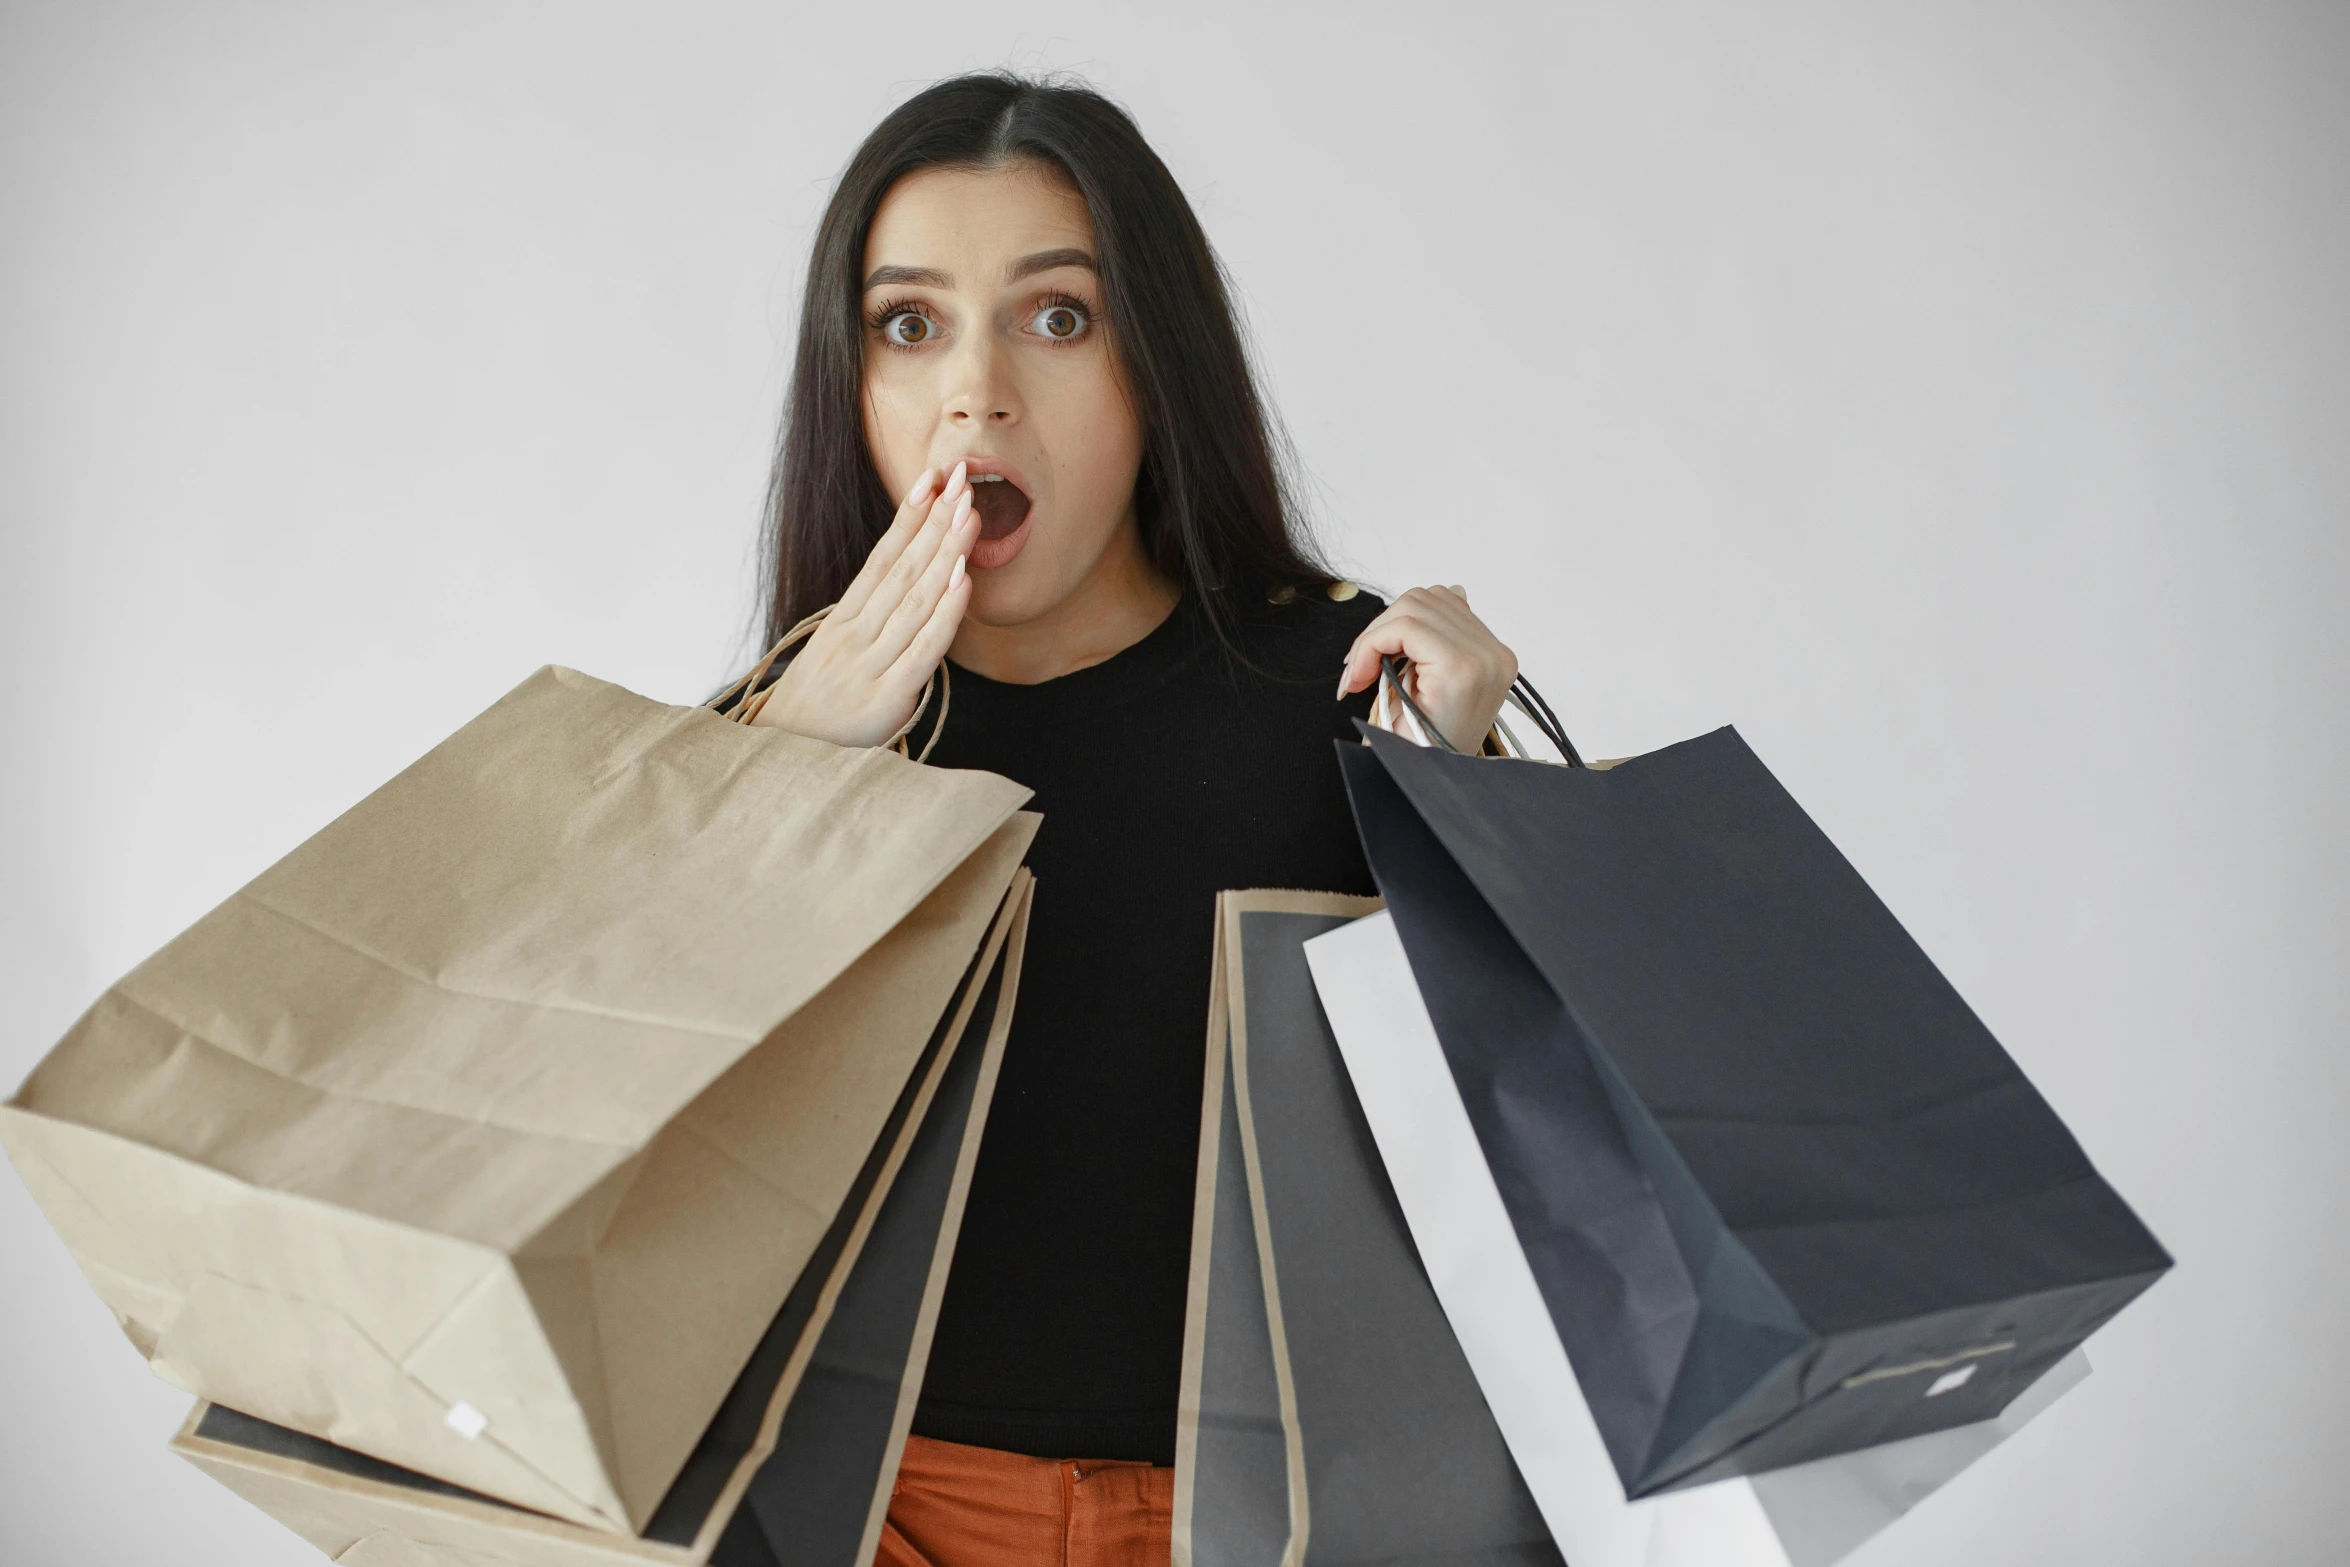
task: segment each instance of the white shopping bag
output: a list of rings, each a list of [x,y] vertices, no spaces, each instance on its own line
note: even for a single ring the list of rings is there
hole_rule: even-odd
[[[1827,1567],[1882,1530],[2037,1415],[2089,1373],[2078,1350],[2043,1376],[1995,1419],[1784,1469],[1628,1501],[1511,1226],[1389,915],[1380,912],[1305,943],[1318,993],[1433,1287],[1555,1541],[1573,1567]]]

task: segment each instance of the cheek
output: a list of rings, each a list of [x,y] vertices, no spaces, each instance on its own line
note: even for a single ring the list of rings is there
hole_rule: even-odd
[[[913,382],[917,379],[895,366],[867,365],[863,391],[863,423],[868,449],[886,490],[894,497],[902,497],[921,471],[929,451],[937,402]]]
[[[1098,365],[1087,374],[1069,376],[1052,390],[1049,443],[1055,450],[1055,470],[1077,515],[1070,519],[1090,528],[1106,529],[1120,521],[1130,500],[1141,454],[1141,430],[1116,376]]]

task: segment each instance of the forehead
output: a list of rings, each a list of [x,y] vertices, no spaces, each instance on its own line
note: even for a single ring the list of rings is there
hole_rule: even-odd
[[[959,286],[986,285],[1001,279],[1005,262],[1035,252],[1067,247],[1093,251],[1093,233],[1084,200],[1055,172],[1029,163],[984,170],[933,168],[907,175],[892,186],[877,209],[867,242],[863,273],[884,265],[927,267],[951,274]]]

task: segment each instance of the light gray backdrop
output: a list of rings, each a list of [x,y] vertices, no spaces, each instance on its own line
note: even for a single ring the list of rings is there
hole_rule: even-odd
[[[1942,963],[2182,1263],[2094,1345],[2091,1383],[1864,1554],[1865,1564],[2322,1563],[2350,1548],[2346,918],[2350,529],[2350,8],[2338,3],[1201,5],[114,5],[75,0],[0,9],[0,1078],[11,1084],[116,975],[542,662],[562,661],[671,700],[699,700],[744,653],[755,515],[806,246],[830,178],[878,115],[926,80],[977,64],[1075,68],[1129,104],[1189,192],[1234,274],[1336,555],[1376,583],[1462,582],[1594,754],[1634,753],[1733,720]],[[161,1451],[185,1400],[148,1376],[12,1176],[0,1185],[0,1559],[15,1564],[299,1564],[308,1548]]]

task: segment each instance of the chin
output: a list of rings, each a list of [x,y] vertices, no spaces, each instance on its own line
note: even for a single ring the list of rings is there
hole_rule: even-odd
[[[1052,610],[1069,596],[1077,584],[1061,580],[1049,556],[1030,547],[1015,560],[1003,566],[972,571],[973,592],[965,617],[991,628],[1010,628],[1025,624]]]
[[[964,619],[994,629],[1009,629],[1026,623],[1051,607],[1054,598],[1041,583],[1024,583],[1004,573],[984,577],[974,576],[974,588]]]

